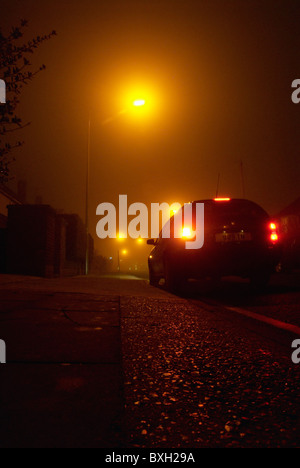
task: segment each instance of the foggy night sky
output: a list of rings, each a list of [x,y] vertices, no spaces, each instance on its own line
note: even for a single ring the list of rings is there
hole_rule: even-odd
[[[32,123],[16,137],[25,141],[25,145],[15,153],[16,161],[11,168],[15,180],[8,184],[15,189],[17,179],[27,179],[29,201],[34,202],[36,195],[41,195],[44,202],[64,211],[78,213],[84,220],[85,200],[85,174],[88,113],[91,108],[90,232],[94,235],[97,250],[101,251],[103,245],[96,237],[96,206],[102,202],[117,203],[119,194],[128,194],[128,203],[183,202],[215,196],[218,177],[220,173],[219,195],[242,197],[239,161],[243,162],[246,197],[258,203],[273,215],[300,196],[300,166],[299,159],[300,137],[300,105],[291,103],[292,81],[300,76],[299,1],[246,1],[108,0],[42,0],[0,0],[0,26],[4,33],[23,18],[29,21],[26,39],[56,31],[58,35],[40,46],[30,59],[34,66],[46,64],[46,70],[38,75],[22,92],[19,113],[23,119]],[[124,93],[135,87],[148,90],[149,110],[136,117],[124,114],[103,125],[104,120],[117,114],[124,106]]]

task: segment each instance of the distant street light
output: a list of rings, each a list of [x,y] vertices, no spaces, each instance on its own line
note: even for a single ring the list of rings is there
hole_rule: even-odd
[[[120,250],[118,250],[118,270],[120,273],[120,260],[121,262],[120,257]],[[127,255],[128,251],[125,249],[124,248],[121,252],[123,256]]]

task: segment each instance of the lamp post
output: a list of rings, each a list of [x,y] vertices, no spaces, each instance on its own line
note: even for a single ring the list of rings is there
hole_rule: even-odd
[[[89,186],[90,164],[90,153],[91,131],[91,111],[89,111],[88,122],[87,148],[86,167],[86,195],[85,218],[86,240],[85,265],[85,275],[88,275],[89,269],[89,215],[88,211],[89,205]],[[145,105],[145,99],[138,99],[132,102],[133,107],[141,107]],[[108,123],[114,119],[114,117],[102,121],[102,125]],[[126,109],[120,111],[115,117],[125,113]]]
[[[87,144],[86,177],[86,196],[85,217],[86,239],[86,245],[85,268],[85,274],[88,275],[89,269],[89,216],[88,212],[89,204],[89,183],[90,161],[90,142],[91,118],[91,114],[89,111],[88,124],[88,133]]]

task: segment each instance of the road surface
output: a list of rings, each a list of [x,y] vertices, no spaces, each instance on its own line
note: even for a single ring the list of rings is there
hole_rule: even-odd
[[[216,291],[206,284],[190,283],[182,295],[173,295],[160,288],[151,287],[146,280],[130,276],[110,277],[84,277],[53,279],[28,278],[2,275],[0,279],[0,337],[6,344],[7,363],[1,365],[0,412],[0,447],[50,447],[157,448],[248,447],[299,447],[300,429],[300,403],[299,399],[300,365],[292,361],[292,342],[300,336],[300,289],[297,275],[275,277],[266,292],[253,294],[246,283],[231,281],[223,282]]]

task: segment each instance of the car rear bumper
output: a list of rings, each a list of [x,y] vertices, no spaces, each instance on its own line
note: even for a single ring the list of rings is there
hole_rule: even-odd
[[[250,248],[243,245],[228,246],[224,245],[219,248],[215,248],[204,247],[198,250],[185,250],[177,253],[175,262],[178,268],[184,276],[189,277],[218,276],[225,276],[234,275],[247,277],[258,271],[273,272],[280,259],[280,249],[276,247],[265,248]]]

